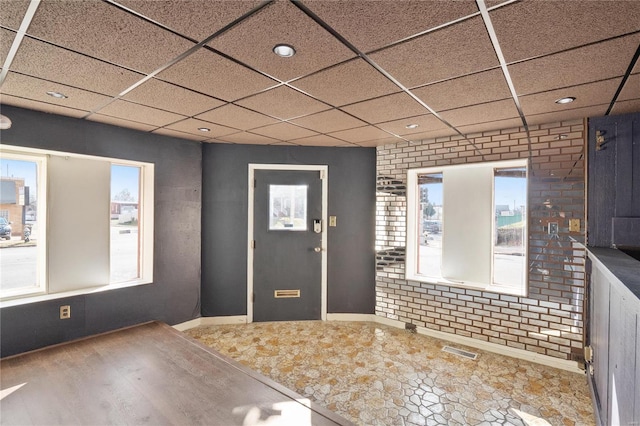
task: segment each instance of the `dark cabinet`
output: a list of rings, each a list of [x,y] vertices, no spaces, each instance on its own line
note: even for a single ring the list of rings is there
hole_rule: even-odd
[[[589,120],[588,175],[588,212],[587,239],[589,246],[597,247],[640,248],[640,113],[593,118]]]

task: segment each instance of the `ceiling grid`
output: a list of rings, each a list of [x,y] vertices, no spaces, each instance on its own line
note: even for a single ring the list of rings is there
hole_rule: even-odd
[[[83,2],[62,2],[54,0],[13,0],[0,7],[0,103],[210,143],[288,144],[315,146],[375,146],[389,143],[449,137],[470,142],[466,135],[507,127],[529,128],[545,122],[640,111],[640,0],[581,0],[571,1],[486,0],[375,2],[360,0],[95,0]],[[294,57],[278,58],[271,50],[279,42],[295,47]],[[573,103],[559,104],[553,102],[564,97],[575,97]],[[57,92],[65,96],[53,98],[46,92]]]

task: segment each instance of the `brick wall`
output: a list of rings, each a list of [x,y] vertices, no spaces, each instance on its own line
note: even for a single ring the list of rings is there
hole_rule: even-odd
[[[527,297],[522,297],[404,280],[404,263],[392,262],[378,265],[376,280],[376,315],[424,327],[539,353],[563,359],[578,359],[582,353],[585,250],[584,246],[585,190],[584,168],[585,120],[530,126],[530,139],[522,127],[468,135],[468,140],[456,136],[377,147],[377,174],[385,178],[406,182],[406,169],[522,158],[530,158],[529,203],[529,277]],[[376,247],[378,251],[405,246],[406,234],[406,198],[403,194],[377,191]],[[552,238],[547,229],[548,222],[559,222],[559,238]],[[569,232],[570,218],[580,218],[581,232]]]

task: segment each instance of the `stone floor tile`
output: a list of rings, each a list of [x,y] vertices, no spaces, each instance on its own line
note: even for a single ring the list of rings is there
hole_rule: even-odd
[[[186,331],[188,335],[358,424],[367,425],[525,425],[513,409],[537,417],[553,425],[594,425],[594,418],[586,376],[474,349],[462,347],[426,336],[374,323],[305,321],[298,322],[256,323],[241,325],[202,326]],[[478,353],[477,360],[469,360],[441,351],[445,344]]]

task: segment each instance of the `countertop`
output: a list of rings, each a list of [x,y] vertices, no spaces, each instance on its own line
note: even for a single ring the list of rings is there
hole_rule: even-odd
[[[592,261],[598,261],[603,265],[626,287],[636,296],[640,302],[640,262],[632,257],[621,251],[616,249],[587,246],[587,250],[588,254]]]

